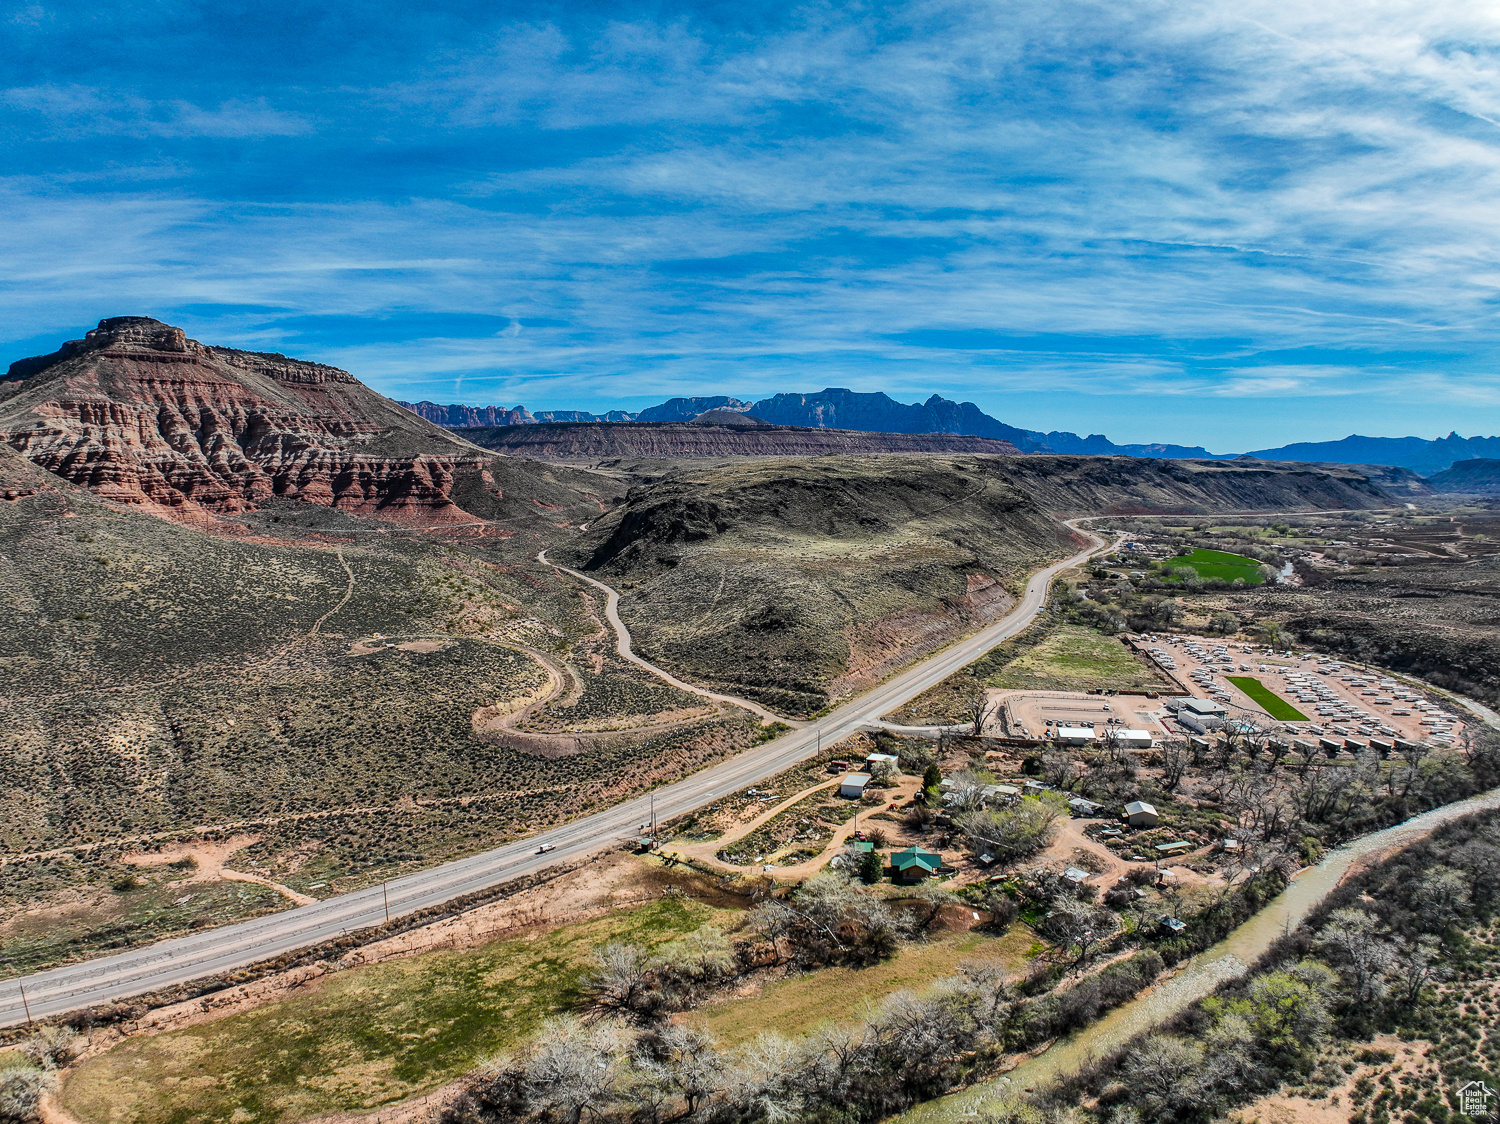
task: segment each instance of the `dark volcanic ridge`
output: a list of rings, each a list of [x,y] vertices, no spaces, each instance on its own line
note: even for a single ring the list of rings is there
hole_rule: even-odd
[[[545,460],[584,462],[615,458],[693,458],[739,456],[815,456],[886,453],[966,453],[1017,455],[1021,452],[1009,442],[978,437],[944,434],[905,434],[771,425],[741,416],[725,420],[716,409],[701,416],[700,420],[682,423],[556,423],[465,429],[464,436],[477,445],[497,452]]]
[[[1449,468],[1430,477],[1427,482],[1434,492],[1480,495],[1500,495],[1500,459],[1481,458],[1458,461]]]

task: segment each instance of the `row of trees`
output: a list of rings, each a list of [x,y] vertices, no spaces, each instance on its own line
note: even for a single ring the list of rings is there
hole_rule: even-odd
[[[1099,1115],[1112,1124],[1201,1124],[1287,1081],[1305,1078],[1330,1039],[1363,1038],[1376,1031],[1402,1029],[1422,1036],[1428,1021],[1449,1017],[1434,988],[1454,972],[1467,970],[1474,953],[1464,929],[1492,923],[1500,906],[1500,819],[1491,814],[1456,822],[1347,885],[1326,908],[1279,945],[1268,967],[1189,1010],[1170,1031],[1147,1034],[1098,1070],[1049,1094],[1053,1106],[1071,1105],[1088,1092],[1100,1095]],[[1472,968],[1479,975],[1490,974],[1493,964]]]
[[[584,982],[594,1016],[617,1015],[645,1025],[696,1004],[713,991],[755,969],[785,965],[806,968],[838,964],[864,966],[894,955],[902,939],[918,935],[952,895],[940,887],[917,887],[912,894],[920,908],[896,909],[852,879],[846,863],[813,877],[785,898],[768,898],[750,910],[746,938],[733,942],[724,930],[711,925],[649,951],[637,945],[614,942],[596,951],[594,969]]]
[[[769,1032],[736,1049],[724,1050],[698,1028],[673,1024],[638,1027],[571,1017],[550,1021],[531,1045],[472,1074],[441,1115],[442,1124],[578,1124],[586,1117],[601,1124],[701,1121],[717,1124],[781,1124],[792,1120],[831,1124],[872,1123],[950,1090],[1008,1053],[1028,1049],[1087,1024],[1135,994],[1161,970],[1162,960],[1148,951],[1087,978],[1072,988],[1035,997],[1019,996],[1005,981],[1002,967],[975,963],[940,982],[926,997],[904,992],[889,997],[873,1015],[857,1021],[829,1023],[800,1040]]]

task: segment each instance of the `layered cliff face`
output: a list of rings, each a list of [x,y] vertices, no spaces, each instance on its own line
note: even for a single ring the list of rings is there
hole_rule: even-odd
[[[687,423],[595,423],[486,427],[465,431],[465,436],[479,446],[512,455],[538,459],[582,462],[616,458],[695,458],[737,456],[818,456],[887,453],[982,453],[1018,456],[1019,450],[1006,441],[947,434],[904,434],[770,425],[739,413],[716,408]]]
[[[570,422],[628,422],[636,420],[636,415],[617,410],[598,415],[584,411],[541,411],[534,415],[522,405],[511,409],[493,406],[479,408],[459,404],[441,405],[428,401],[413,403],[397,400],[397,404],[438,425],[449,428],[488,427]]]
[[[493,456],[403,409],[337,368],[281,356],[207,346],[186,338],[182,330],[143,316],[103,319],[96,330],[48,355],[19,360],[0,381],[0,440],[39,465],[105,497],[190,519],[251,508],[273,497],[296,498],[353,512],[424,521],[461,521],[471,518],[451,498],[457,476],[481,475]]]

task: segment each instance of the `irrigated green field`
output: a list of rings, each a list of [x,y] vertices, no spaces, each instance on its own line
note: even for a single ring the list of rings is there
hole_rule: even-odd
[[[1271,717],[1281,721],[1308,721],[1307,716],[1291,704],[1274,693],[1256,678],[1245,676],[1226,676],[1228,680],[1264,709]]]
[[[1247,585],[1259,585],[1264,580],[1260,572],[1261,563],[1254,559],[1226,552],[1199,548],[1187,556],[1172,558],[1163,565],[1174,568],[1188,567],[1196,571],[1200,578],[1207,580],[1220,580],[1228,582],[1241,580]]]

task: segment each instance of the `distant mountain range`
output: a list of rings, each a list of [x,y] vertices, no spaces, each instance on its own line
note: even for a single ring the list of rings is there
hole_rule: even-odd
[[[774,425],[907,434],[954,434],[1008,441],[1022,451],[1146,458],[1225,460],[1243,456],[1274,461],[1392,465],[1430,476],[1468,459],[1500,457],[1500,437],[1461,437],[1455,433],[1438,439],[1349,436],[1339,441],[1301,443],[1243,453],[1212,453],[1202,447],[1171,444],[1116,444],[1100,433],[1083,437],[1066,431],[1032,431],[1009,425],[987,414],[970,402],[957,403],[935,394],[921,403],[903,404],[881,392],[864,393],[832,387],[814,394],[780,394],[755,402],[728,396],[678,397],[634,414],[620,410],[598,415],[582,411],[531,412],[521,405],[512,409],[400,402],[402,406],[443,427],[462,428],[569,422],[689,422],[710,411],[742,413]]]
[[[624,411],[613,411],[600,415],[579,411],[545,411],[534,414],[521,405],[510,409],[494,406],[478,407],[457,404],[443,405],[425,401],[416,404],[397,401],[399,405],[438,425],[448,428],[472,428],[546,423],[608,421],[615,422],[628,422],[637,420],[637,416]]]
[[[1275,449],[1255,451],[1247,455],[1269,460],[1300,460],[1330,463],[1354,463],[1394,465],[1407,468],[1426,477],[1449,468],[1457,462],[1478,458],[1500,457],[1500,437],[1461,437],[1456,432],[1442,438],[1428,440],[1415,437],[1387,438],[1352,435],[1338,441],[1294,444]]]

